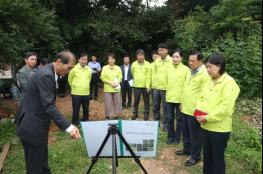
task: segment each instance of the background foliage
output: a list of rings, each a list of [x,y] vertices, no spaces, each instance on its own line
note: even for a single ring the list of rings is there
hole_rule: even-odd
[[[206,56],[215,51],[222,53],[226,58],[228,65],[228,71],[238,82],[241,87],[242,95],[246,97],[263,96],[261,91],[262,85],[261,79],[262,75],[261,61],[262,53],[261,49],[262,45],[262,27],[261,0],[220,0],[216,1],[204,0],[168,0],[165,6],[159,7],[148,7],[142,3],[142,0],[94,0],[90,1],[84,0],[75,1],[67,0],[0,0],[0,62],[22,62],[24,52],[30,50],[37,51],[41,57],[52,57],[58,50],[65,49],[70,49],[77,55],[81,52],[87,52],[90,54],[96,54],[100,59],[101,63],[106,63],[105,56],[107,52],[113,52],[118,56],[117,63],[121,64],[121,57],[126,53],[130,54],[134,60],[136,49],[140,48],[145,49],[148,60],[150,57],[151,51],[157,47],[158,43],[163,42],[167,42],[171,50],[180,47],[184,49],[186,62],[190,50],[195,49],[202,50]]]

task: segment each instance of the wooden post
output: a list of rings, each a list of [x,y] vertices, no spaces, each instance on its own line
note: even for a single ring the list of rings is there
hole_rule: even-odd
[[[5,144],[3,148],[2,153],[0,155],[0,173],[2,171],[5,159],[6,159],[10,146],[10,144]]]

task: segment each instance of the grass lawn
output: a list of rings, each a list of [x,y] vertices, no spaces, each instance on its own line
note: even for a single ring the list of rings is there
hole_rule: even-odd
[[[257,174],[262,173],[262,139],[258,129],[240,121],[240,116],[244,114],[238,110],[234,115],[233,128],[226,155],[227,169],[227,174]],[[53,174],[85,174],[91,162],[88,158],[85,146],[83,139],[79,140],[71,140],[68,135],[62,132],[52,132],[51,137],[55,137],[55,142],[49,145],[49,161]],[[19,139],[16,137],[14,125],[9,121],[0,124],[0,146],[7,142],[11,142],[11,148],[7,159],[4,166],[3,174],[21,174],[25,173],[23,150]],[[119,164],[118,173],[123,174],[140,174],[140,169],[132,159],[120,159]],[[93,174],[106,174],[111,173],[111,160],[107,159],[99,159],[92,171]],[[166,133],[159,131],[158,154],[165,149],[172,147],[166,145]],[[202,168],[200,164],[190,168],[188,168],[181,166],[187,173],[198,174],[202,174]],[[176,167],[172,173],[176,174],[178,169]],[[158,155],[157,160],[161,160]],[[169,166],[163,166],[164,168]]]

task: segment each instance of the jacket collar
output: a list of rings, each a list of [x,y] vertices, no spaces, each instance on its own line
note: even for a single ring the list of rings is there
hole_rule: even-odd
[[[173,67],[176,68],[180,67],[184,64],[181,62],[178,64],[173,64]]]
[[[108,69],[112,69],[115,70],[116,69],[116,65],[113,66],[113,67],[109,65],[107,65],[108,67]]]
[[[81,63],[79,63],[75,65],[76,68],[83,69],[83,67],[79,64]],[[84,69],[87,69],[89,67],[85,66]]]
[[[201,73],[205,70],[206,70],[205,65],[203,64],[195,70],[191,70],[191,75],[194,76]]]
[[[221,83],[227,78],[228,74],[226,72],[222,75],[221,76],[215,83],[216,84]],[[211,79],[212,79],[212,78],[211,77]]]

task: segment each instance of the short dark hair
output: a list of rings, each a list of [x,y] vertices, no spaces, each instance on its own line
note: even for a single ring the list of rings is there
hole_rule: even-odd
[[[24,58],[27,59],[32,56],[36,56],[37,58],[37,53],[35,52],[27,52],[24,54]]]
[[[136,55],[141,54],[145,55],[145,53],[143,49],[139,49],[136,51]]]
[[[182,48],[178,48],[174,50],[173,53],[174,53],[178,52],[181,57],[183,57],[183,52]]]
[[[111,57],[113,57],[111,58],[116,59],[115,54],[113,53],[108,53],[106,57],[107,57],[108,60],[110,56]]]
[[[47,58],[43,58],[40,60],[40,64],[45,65],[49,63],[49,59]]]
[[[153,50],[151,55],[158,54],[158,51],[157,50]]]
[[[63,65],[64,64],[68,64],[69,62],[69,54],[72,54],[74,57],[74,55],[71,51],[67,50],[65,50],[58,52],[55,56],[55,61],[59,60],[60,59]]]
[[[221,54],[217,53],[215,53],[211,54],[207,59],[207,63],[208,62],[214,65],[220,66],[220,68],[219,72],[221,75],[225,72],[226,66],[226,62],[224,58]]]
[[[159,43],[161,44],[158,44],[158,49],[161,48],[163,48],[168,49],[168,48],[167,44],[163,43]]]
[[[88,54],[84,52],[80,54],[79,58],[87,56],[88,58]]]
[[[127,54],[125,54],[123,58],[123,59],[128,58],[129,58],[131,57]]]
[[[195,51],[190,51],[190,57],[192,55],[196,55],[198,60],[203,60],[204,57],[202,53],[199,51],[193,50]]]

